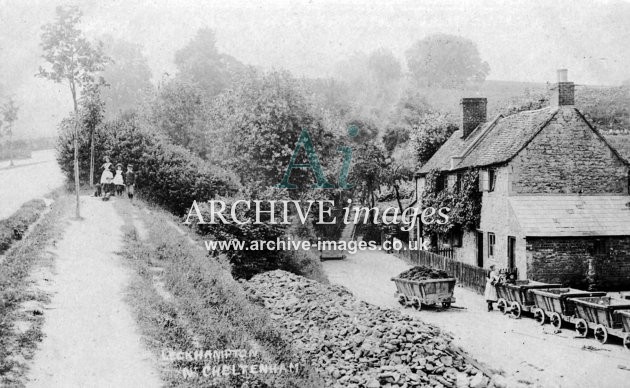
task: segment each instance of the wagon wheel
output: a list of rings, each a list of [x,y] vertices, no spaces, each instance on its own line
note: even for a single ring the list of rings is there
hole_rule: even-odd
[[[550,321],[553,326],[554,327],[559,330],[561,328],[562,324],[563,323],[562,318],[559,313],[555,312],[553,313],[552,313],[550,317]]]
[[[413,298],[412,305],[416,310],[420,311],[422,307],[422,305],[419,299],[417,298]]]
[[[583,338],[587,336],[588,332],[588,326],[587,322],[583,319],[577,319],[575,323],[575,330],[578,336]]]
[[[507,303],[504,298],[499,298],[497,302],[497,309],[502,312],[505,313],[506,313],[506,309]]]
[[[626,333],[623,338],[623,344],[626,349],[630,350],[630,333]]]
[[[442,307],[445,308],[450,308],[451,304],[451,302],[449,301],[443,301],[442,303]]]
[[[535,308],[533,311],[534,320],[535,319],[541,324],[539,325],[544,325],[546,322],[547,318],[545,312],[541,309],[539,308]]]
[[[407,301],[405,296],[401,294],[399,295],[398,296],[398,301],[402,306],[406,305]]]
[[[522,309],[519,303],[517,302],[512,302],[511,306],[509,310],[510,314],[515,318],[520,318],[522,313]]]
[[[607,330],[605,326],[601,324],[599,324],[595,327],[594,331],[594,335],[597,340],[601,343],[604,344],[606,343],[608,338],[608,334]]]

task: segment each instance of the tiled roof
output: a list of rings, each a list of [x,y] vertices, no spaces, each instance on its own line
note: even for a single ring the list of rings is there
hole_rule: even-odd
[[[455,132],[433,156],[430,160],[419,169],[418,173],[423,174],[433,169],[444,170],[451,170],[451,156],[464,157],[453,167],[456,169],[485,166],[504,162],[510,159],[524,147],[553,117],[559,108],[549,107],[537,110],[520,112],[506,117],[500,115],[494,120],[479,126],[467,138],[463,140],[461,130]]]
[[[630,235],[630,196],[557,196],[553,195],[539,196],[517,196],[509,197],[509,201],[516,218],[525,236],[536,237],[589,236],[605,236]]]

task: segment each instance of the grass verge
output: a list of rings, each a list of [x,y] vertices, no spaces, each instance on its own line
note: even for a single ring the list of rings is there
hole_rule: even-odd
[[[0,253],[2,253],[8,249],[15,240],[20,240],[29,226],[35,222],[46,208],[46,204],[44,200],[40,199],[35,199],[25,203],[13,214],[4,220],[0,220]]]
[[[155,210],[149,214],[139,209],[138,201],[133,207],[128,201],[116,201],[115,206],[125,221],[125,246],[122,256],[134,267],[136,275],[130,287],[129,300],[134,309],[141,329],[149,345],[159,357],[164,351],[225,350],[238,349],[247,351],[247,358],[191,360],[162,361],[162,377],[170,387],[274,387],[318,388],[324,386],[323,380],[272,321],[267,311],[248,300],[240,284],[233,279],[226,264],[209,257],[202,245],[193,241],[172,224],[172,215]],[[252,373],[252,364],[260,371],[261,365],[278,370],[286,367],[285,373]],[[219,367],[224,372],[226,366],[232,370],[218,375],[204,376],[204,371],[210,374]],[[249,366],[249,372],[243,373],[241,365]],[[236,374],[231,367],[236,366]]]
[[[22,240],[15,242],[0,264],[0,386],[21,387],[27,370],[27,360],[31,359],[38,343],[42,338],[41,328],[43,323],[41,305],[50,302],[47,294],[32,287],[35,280],[29,276],[36,267],[46,267],[52,264],[53,256],[45,249],[60,237],[64,226],[61,222],[68,213],[72,202],[70,196],[60,190],[52,194],[54,201],[50,211],[44,215],[42,221],[35,226],[30,234]]]

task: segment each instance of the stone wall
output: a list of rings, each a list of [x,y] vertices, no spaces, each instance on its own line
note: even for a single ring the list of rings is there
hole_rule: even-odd
[[[588,271],[589,267],[588,258],[593,258],[595,276],[594,281],[594,287],[601,290],[613,290],[630,289],[630,236],[623,237],[590,237],[586,238],[578,237],[559,237],[527,238],[527,270],[530,279],[553,283],[560,283],[585,290],[589,287]],[[596,244],[603,244],[605,253],[596,253]]]
[[[561,107],[553,119],[514,159],[510,164],[513,168],[510,191],[514,194],[621,194],[628,194],[628,168],[623,162],[588,125],[572,107]]]

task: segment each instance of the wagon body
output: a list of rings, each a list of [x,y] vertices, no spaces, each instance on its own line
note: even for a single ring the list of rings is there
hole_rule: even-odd
[[[570,298],[575,304],[576,317],[586,320],[589,324],[602,325],[609,329],[619,329],[623,328],[622,315],[614,313],[618,310],[626,310],[630,309],[630,301],[604,296],[598,297],[586,297]]]
[[[607,292],[592,292],[569,288],[543,288],[541,289],[532,289],[529,291],[533,299],[536,306],[548,313],[556,313],[560,314],[566,318],[571,318],[575,316],[575,302],[569,298],[586,297],[598,297],[605,296]]]
[[[408,300],[417,300],[420,304],[431,305],[442,303],[451,303],[455,301],[453,294],[456,281],[456,278],[416,280],[411,280],[399,278],[390,279],[395,283],[397,290],[397,296],[402,297]]]
[[[496,286],[498,298],[502,298],[508,302],[518,302],[521,306],[526,308],[534,305],[534,297],[527,291],[537,289],[559,288],[563,286],[559,284],[551,284],[528,280],[520,280],[513,284],[500,284]]]
[[[619,316],[619,320],[620,319],[622,324],[623,330],[626,333],[630,333],[630,310],[618,310],[614,312],[616,313],[615,314]]]

